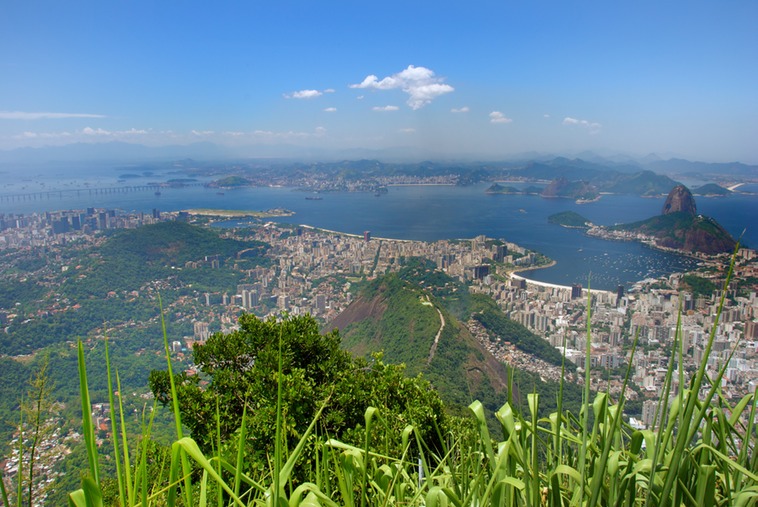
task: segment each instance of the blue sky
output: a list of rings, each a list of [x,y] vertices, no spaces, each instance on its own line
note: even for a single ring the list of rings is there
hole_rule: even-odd
[[[353,149],[392,150],[397,148],[438,157],[495,157],[532,151],[573,154],[588,150],[644,156],[652,152],[711,161],[758,161],[758,2],[640,1],[357,2],[353,1],[200,2],[156,1],[43,2],[5,2],[0,19],[0,149],[116,140],[155,146],[208,141],[253,155],[262,148],[310,148],[327,154]]]

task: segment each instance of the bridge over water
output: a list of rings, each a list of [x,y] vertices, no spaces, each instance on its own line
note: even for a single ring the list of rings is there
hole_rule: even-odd
[[[163,184],[137,185],[130,185],[114,187],[83,188],[73,189],[44,190],[24,193],[4,194],[0,194],[0,202],[44,201],[54,198],[90,196],[113,194],[119,194],[135,192],[144,192],[151,191],[156,193],[166,189],[203,185],[200,183],[189,183],[175,186]]]

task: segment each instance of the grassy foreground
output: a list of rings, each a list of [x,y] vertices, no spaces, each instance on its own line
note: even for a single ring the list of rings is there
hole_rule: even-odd
[[[495,415],[501,434],[491,435],[482,404],[475,401],[469,406],[470,418],[461,421],[444,439],[443,452],[432,452],[411,423],[402,431],[402,452],[392,457],[369,445],[384,428],[377,409],[369,408],[365,414],[365,445],[355,447],[317,433],[320,410],[294,448],[286,448],[287,420],[281,404],[282,386],[280,381],[275,429],[275,449],[267,467],[254,476],[243,473],[247,415],[243,413],[238,431],[229,443],[219,440],[213,453],[205,456],[191,436],[184,436],[176,388],[170,374],[176,435],[169,457],[156,461],[149,448],[152,419],[144,418],[139,441],[129,440],[120,398],[116,400],[113,392],[120,392],[119,377],[108,368],[108,389],[112,411],[112,432],[116,477],[101,478],[92,421],[86,368],[81,342],[79,353],[83,431],[90,467],[80,489],[68,495],[71,507],[110,505],[130,506],[263,506],[290,507],[324,505],[357,507],[399,505],[439,507],[451,506],[518,505],[536,506],[601,505],[633,506],[638,505],[745,506],[758,504],[758,437],[756,433],[756,393],[748,395],[732,406],[721,394],[720,385],[727,365],[710,377],[704,360],[687,385],[679,370],[679,385],[688,387],[674,394],[675,360],[670,361],[654,426],[646,430],[633,430],[624,420],[624,391],[616,401],[604,392],[591,397],[589,377],[590,343],[587,339],[584,400],[579,415],[562,411],[559,395],[557,411],[546,418],[538,418],[540,398],[536,393],[527,395],[527,408],[523,412],[509,399]],[[116,483],[116,499],[106,498],[106,483]],[[717,318],[704,353],[707,358],[715,339]],[[681,329],[677,326],[674,350],[681,356]],[[171,374],[168,345],[164,326],[167,365]],[[279,377],[283,369],[280,338]],[[20,484],[16,505],[23,505]],[[3,505],[11,505],[3,487]]]

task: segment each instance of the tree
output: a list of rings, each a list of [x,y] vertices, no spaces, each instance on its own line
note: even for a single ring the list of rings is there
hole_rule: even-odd
[[[250,314],[240,317],[240,329],[228,334],[216,333],[203,345],[198,345],[193,349],[194,360],[202,372],[202,376],[179,373],[175,378],[183,423],[189,427],[193,437],[206,453],[213,449],[217,436],[217,410],[221,438],[225,443],[239,428],[246,407],[247,449],[249,467],[266,464],[266,454],[273,450],[275,435],[279,358],[281,346],[284,429],[288,448],[292,449],[320,408],[325,406],[317,427],[319,435],[361,445],[365,411],[370,405],[378,409],[377,434],[370,439],[374,445],[381,445],[382,451],[399,449],[402,431],[410,423],[418,429],[426,445],[439,449],[446,424],[442,402],[428,382],[420,377],[406,378],[403,366],[386,365],[378,354],[371,362],[354,358],[340,347],[340,337],[337,330],[324,334],[320,334],[318,323],[310,316],[291,317],[279,322],[273,319],[263,321]],[[172,400],[167,371],[153,371],[150,376],[150,386],[157,399],[166,405]]]
[[[45,356],[38,370],[34,373],[29,381],[27,396],[20,402],[21,421],[18,428],[19,445],[13,452],[18,461],[18,467],[16,477],[16,505],[27,505],[31,507],[43,499],[50,485],[45,482],[46,477],[38,474],[38,462],[42,457],[39,447],[51,437],[57,425],[53,417],[53,400],[51,395],[53,387],[49,374],[49,358]]]

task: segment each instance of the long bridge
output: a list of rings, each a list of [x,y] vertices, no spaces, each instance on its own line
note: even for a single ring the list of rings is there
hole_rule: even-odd
[[[159,192],[165,189],[203,185],[200,183],[185,183],[175,186],[163,184],[133,185],[110,187],[68,189],[46,190],[25,193],[5,194],[0,194],[0,202],[9,202],[40,201],[54,198],[92,196],[112,194],[120,194],[134,192],[144,192],[146,191]]]

